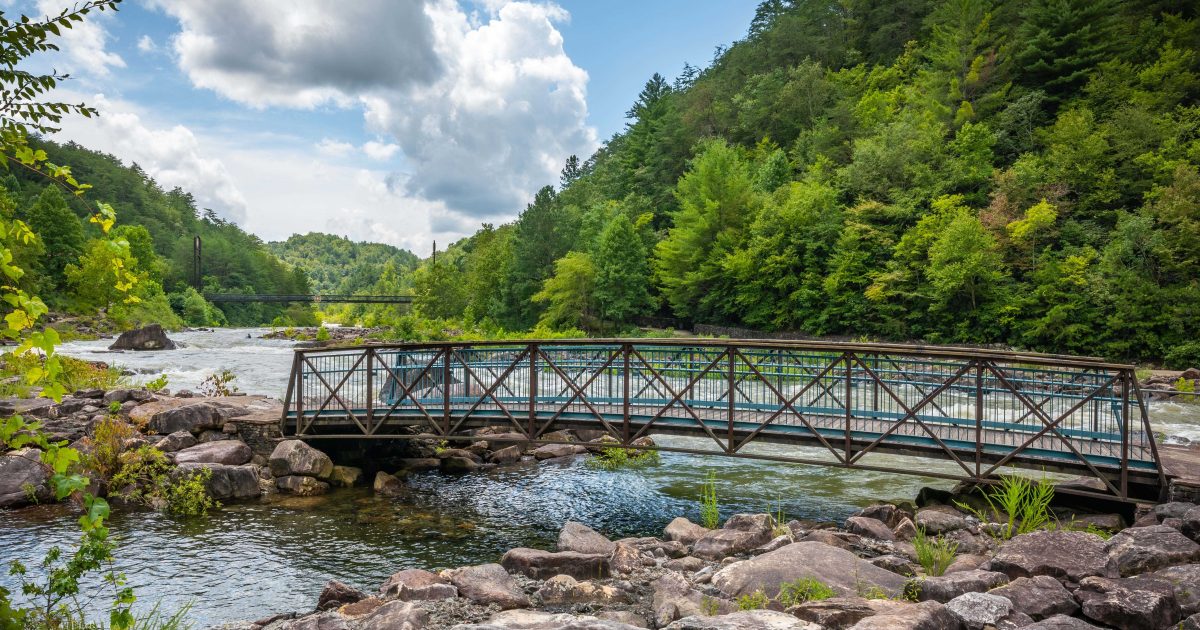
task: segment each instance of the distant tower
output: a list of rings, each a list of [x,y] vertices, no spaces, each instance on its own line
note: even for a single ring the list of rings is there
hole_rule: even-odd
[[[436,239],[433,243],[432,256],[431,265],[436,265],[436,258],[437,252]]]

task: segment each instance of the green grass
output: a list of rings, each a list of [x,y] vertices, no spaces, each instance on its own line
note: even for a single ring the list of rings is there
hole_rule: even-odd
[[[778,600],[783,606],[788,607],[810,601],[817,601],[831,598],[835,596],[834,590],[818,579],[807,577],[781,584]]]
[[[719,523],[719,504],[716,489],[716,476],[715,472],[709,472],[702,488],[702,493],[700,509],[701,525],[709,529],[715,529]]]
[[[1053,526],[1055,519],[1049,507],[1054,495],[1054,486],[1046,480],[1036,481],[1017,476],[1008,476],[1001,478],[1000,483],[983,491],[983,496],[991,513],[986,510],[979,510],[957,501],[958,508],[971,512],[985,523],[994,520],[1002,524],[996,537],[1004,539]]]
[[[739,610],[744,611],[763,609],[769,604],[769,597],[760,589],[753,592],[755,593],[740,596],[737,600]]]
[[[916,552],[918,562],[924,569],[927,575],[935,577],[943,575],[945,571],[954,561],[958,547],[958,543],[949,541],[943,537],[927,537],[923,528],[918,528],[916,536],[913,541]]]

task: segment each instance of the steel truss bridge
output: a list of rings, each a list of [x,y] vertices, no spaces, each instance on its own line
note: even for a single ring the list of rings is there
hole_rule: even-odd
[[[487,439],[554,444],[555,430],[572,429],[607,435],[623,446],[923,475],[989,484],[1009,466],[1089,477],[1090,486],[1067,489],[1068,493],[1122,500],[1157,500],[1168,484],[1133,367],[1090,358],[960,348],[878,344],[736,340],[598,340],[436,343],[296,350],[280,425],[284,436],[305,439],[404,439],[473,440],[472,431],[497,426],[506,433]],[[702,437],[701,448],[641,447],[634,441],[651,433]],[[949,465],[933,466],[918,459],[896,458],[896,454],[946,460]]]
[[[339,295],[335,294],[325,295],[290,294],[204,294],[205,299],[214,303],[366,303],[407,304],[412,302],[413,297],[409,295]]]

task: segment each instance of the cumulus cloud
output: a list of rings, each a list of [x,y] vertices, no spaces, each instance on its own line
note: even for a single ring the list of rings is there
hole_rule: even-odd
[[[193,194],[200,208],[210,208],[226,219],[241,222],[247,218],[247,202],[222,161],[208,156],[195,134],[185,126],[156,127],[144,123],[140,115],[127,105],[109,100],[102,94],[85,100],[99,111],[100,117],[86,120],[75,117],[65,119],[61,135],[91,148],[118,155],[124,160],[137,163],[164,188],[170,189],[177,186]]]
[[[179,64],[197,87],[209,88],[233,100],[256,107],[277,106],[309,108],[331,101],[346,105],[363,90],[398,87],[435,80],[440,71],[439,60],[432,49],[431,25],[421,0],[377,0],[340,3],[321,0],[211,0],[200,2],[186,0],[152,0],[152,4],[178,19],[182,29],[172,40]]]
[[[323,155],[331,157],[345,157],[355,150],[353,144],[328,138],[324,138],[320,142],[316,144],[316,149]]]
[[[153,39],[148,35],[142,35],[139,39],[137,45],[138,50],[145,53],[153,52],[157,50],[157,46]]]
[[[559,169],[568,154],[588,155],[597,145],[595,131],[586,125],[586,73],[567,56],[556,24],[568,18],[566,11],[551,3],[490,1],[482,5],[486,15],[469,14],[453,0],[359,0],[350,4],[319,1],[216,0],[201,3],[182,0],[153,0],[154,4],[179,20],[181,30],[171,41],[180,67],[195,84],[252,107],[310,108],[325,104],[363,109],[366,128],[395,142],[368,142],[361,148],[368,158],[385,160],[402,153],[407,173],[386,182],[391,192],[445,205],[448,211],[476,219],[516,213],[540,186],[556,181]]]
[[[74,22],[72,29],[62,29],[60,39],[56,42],[62,52],[59,53],[69,72],[85,71],[95,77],[101,78],[109,76],[112,68],[122,68],[126,66],[125,62],[118,54],[105,50],[109,37],[105,25],[111,18],[111,12],[103,12],[93,11],[83,22]],[[36,8],[39,13],[49,16],[58,16],[63,10],[73,8],[77,3],[66,0],[37,0]]]

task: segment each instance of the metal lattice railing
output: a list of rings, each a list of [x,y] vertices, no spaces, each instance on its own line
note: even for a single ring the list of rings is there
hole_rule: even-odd
[[[587,429],[629,445],[651,432],[692,435],[710,439],[714,447],[703,452],[872,469],[897,470],[873,464],[874,454],[897,453],[939,457],[955,463],[955,473],[939,475],[968,480],[987,480],[1007,465],[1082,473],[1098,481],[1097,494],[1130,498],[1130,484],[1161,487],[1164,475],[1132,367],[1088,358],[900,345],[706,340],[584,340],[571,341],[410,344],[296,351],[282,425],[284,435],[301,437],[410,438],[416,435],[465,440],[469,430],[500,425],[515,439],[539,441],[560,428]],[[757,456],[749,446],[756,442],[797,445],[796,454]]]

